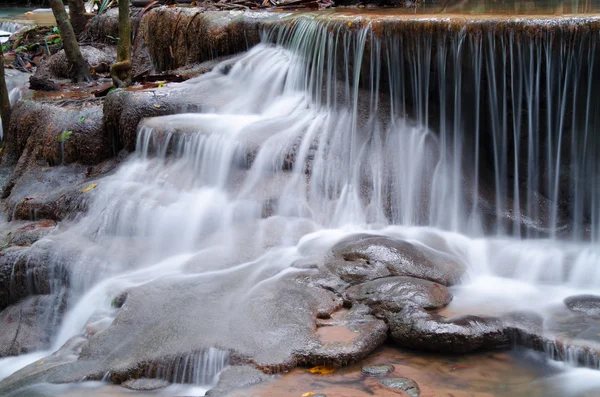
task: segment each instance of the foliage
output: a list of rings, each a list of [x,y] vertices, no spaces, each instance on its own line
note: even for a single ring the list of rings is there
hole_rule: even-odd
[[[65,130],[56,137],[58,138],[56,138],[58,142],[63,143],[67,141],[71,136],[73,133],[73,131],[69,130]]]

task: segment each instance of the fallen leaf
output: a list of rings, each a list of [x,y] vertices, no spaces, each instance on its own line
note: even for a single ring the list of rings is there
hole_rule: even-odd
[[[40,361],[37,365],[39,366],[44,364],[44,361]]]
[[[96,188],[97,186],[96,182],[88,185],[83,189],[80,191],[83,193],[89,192],[91,190]]]
[[[160,109],[160,105],[158,104],[154,104],[154,107],[158,109],[159,107]]]
[[[326,366],[317,366],[310,368],[308,371],[313,374],[319,374],[326,375],[334,372],[335,370],[335,368]]]
[[[315,395],[317,393],[311,392],[308,392],[304,393],[300,396],[303,397],[311,397]]]

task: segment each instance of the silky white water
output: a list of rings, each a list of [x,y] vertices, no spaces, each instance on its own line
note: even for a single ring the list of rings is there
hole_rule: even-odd
[[[549,178],[549,221],[531,233],[521,233],[521,223],[538,223],[542,205],[532,201],[540,192],[525,190],[526,204],[515,217],[518,207],[505,208],[512,193],[518,203],[524,191],[508,189],[511,162],[498,141],[493,163],[499,164],[490,178],[474,175],[480,164],[467,169],[460,159],[468,147],[457,137],[462,127],[463,109],[454,104],[453,133],[436,132],[429,122],[423,65],[410,72],[389,69],[391,98],[378,95],[378,82],[359,87],[360,69],[348,67],[361,59],[372,32],[367,28],[335,40],[336,31],[310,21],[265,36],[265,43],[199,77],[178,85],[188,94],[193,92],[210,98],[202,113],[173,115],[144,120],[138,130],[137,151],[112,174],[98,181],[88,213],[73,224],[65,224],[36,244],[48,244],[56,254],[53,261],[71,263],[68,309],[48,351],[0,360],[0,379],[56,350],[73,338],[97,334],[109,328],[118,310],[112,306],[115,298],[128,289],[162,281],[210,282],[218,293],[220,283],[228,290],[214,312],[223,313],[257,289],[290,273],[302,273],[302,263],[319,263],[329,248],[348,234],[367,231],[415,241],[455,256],[469,267],[464,283],[452,289],[455,297],[450,309],[459,313],[493,314],[515,309],[533,309],[540,314],[553,311],[567,296],[584,293],[600,294],[600,248],[597,243],[599,192],[586,189],[573,211],[572,233],[559,240],[558,210],[552,207],[558,182]],[[217,349],[186,359],[184,374],[168,380],[206,386],[214,384],[228,357]],[[406,104],[392,87],[412,72],[413,92],[420,103],[413,118],[400,108]],[[495,188],[496,196],[479,195],[484,182]],[[595,165],[584,160],[578,177],[588,175]],[[481,209],[483,200],[490,200],[495,210],[487,213]],[[552,171],[556,164],[555,149],[548,148]],[[503,227],[487,227],[490,220],[502,220]],[[506,137],[500,130],[489,132],[500,141]],[[399,44],[389,55],[401,57]],[[552,142],[561,132],[550,130]],[[534,170],[529,170],[526,178],[535,179]],[[335,57],[343,49],[343,62]]]

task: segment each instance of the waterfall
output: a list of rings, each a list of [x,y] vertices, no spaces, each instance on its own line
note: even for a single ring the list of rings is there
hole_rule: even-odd
[[[334,244],[354,232],[371,232],[410,240],[452,255],[469,265],[465,284],[454,289],[457,309],[536,309],[543,314],[573,293],[600,293],[600,168],[599,163],[600,73],[597,20],[554,18],[531,24],[524,20],[457,22],[449,20],[406,19],[320,18],[309,14],[271,26],[263,32],[263,42],[208,73],[172,87],[175,95],[201,95],[206,101],[199,111],[144,119],[138,127],[136,151],[111,174],[99,180],[86,215],[36,244],[49,244],[70,267],[68,310],[49,347],[55,351],[84,336],[94,343],[117,332],[119,345],[68,353],[67,357],[80,356],[115,371],[135,358],[147,376],[182,383],[213,385],[232,352],[248,349],[248,334],[264,332],[263,328],[237,329],[237,319],[268,322],[270,314],[260,311],[268,302],[253,300],[255,291],[270,288],[290,275],[304,272],[303,264],[318,266]],[[137,292],[137,311],[121,322],[115,300],[131,291]],[[273,345],[298,342],[271,334]],[[548,347],[553,357],[573,356]],[[135,335],[124,329],[130,320],[136,327]]]
[[[5,21],[0,21],[0,43],[3,43],[7,41],[12,34],[17,32],[18,31],[23,28],[23,25],[15,22]]]
[[[401,190],[387,189],[397,213],[390,216],[390,223],[430,225],[471,234],[484,230],[524,237],[556,236],[599,241],[598,194],[599,163],[596,159],[600,142],[592,132],[600,125],[598,96],[593,94],[600,83],[597,42],[599,33],[594,22],[568,18],[538,21],[533,26],[525,20],[492,21],[428,23],[426,19],[389,22],[349,23],[350,29],[342,29],[343,23],[307,18],[269,32],[267,38],[303,55],[306,65],[302,82],[313,95],[317,106],[323,101],[336,107],[341,97],[354,118],[349,140],[353,141],[366,134],[370,139],[383,130],[383,141],[400,133],[392,126],[404,123],[407,115],[424,133],[435,132],[440,157],[430,183],[427,203],[414,196],[415,188],[404,180]],[[367,125],[367,132],[358,132],[355,127],[360,117],[382,125],[388,123],[392,128]],[[369,111],[356,112],[358,97],[369,97]],[[421,201],[421,213],[417,215],[413,200]],[[383,95],[388,103],[380,102]]]

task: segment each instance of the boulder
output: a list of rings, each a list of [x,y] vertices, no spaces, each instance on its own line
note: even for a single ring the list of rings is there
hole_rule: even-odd
[[[391,373],[395,370],[394,366],[390,364],[380,364],[376,365],[371,365],[362,367],[361,372],[366,375],[373,377],[380,377],[385,376]]]
[[[379,383],[389,388],[402,391],[411,397],[420,397],[420,389],[417,383],[411,379],[405,378],[389,378],[380,380]]]
[[[457,284],[463,275],[466,267],[459,259],[450,254],[435,250],[419,243],[382,236],[362,234],[348,237],[335,245],[328,260],[325,265],[328,271],[339,276],[345,282],[352,285],[387,276],[408,276],[432,281],[447,286]]]
[[[505,322],[495,317],[469,315],[449,319],[434,313],[430,313],[415,305],[406,305],[400,312],[387,315],[387,322],[390,329],[392,340],[400,346],[424,350],[449,353],[465,353],[480,350],[490,350],[508,348],[511,344],[511,334]]]
[[[330,366],[341,367],[361,360],[384,343],[387,338],[388,328],[384,322],[368,314],[368,311],[363,310],[360,304],[348,311],[334,313],[330,318],[317,320],[317,333],[320,342],[299,353],[299,365],[314,366],[326,364]]]
[[[589,316],[600,316],[600,296],[592,295],[578,295],[574,296],[570,296],[564,300],[565,305],[571,310],[575,312],[580,312],[585,314]]]
[[[439,284],[426,280],[419,279],[412,277],[397,276],[381,278],[356,285],[348,289],[344,293],[344,299],[350,302],[357,302],[368,305],[377,314],[382,314],[386,312],[399,312],[407,303],[417,305],[425,309],[439,309],[449,304],[452,299],[452,295],[447,288]]]
[[[33,76],[36,80],[52,80],[71,79],[75,77],[74,71],[68,61],[64,49],[44,60],[37,68]],[[94,46],[81,46],[81,51],[83,56],[87,61],[91,69],[97,73],[108,73],[110,70],[110,65],[116,61],[116,47],[107,45],[96,45]]]

